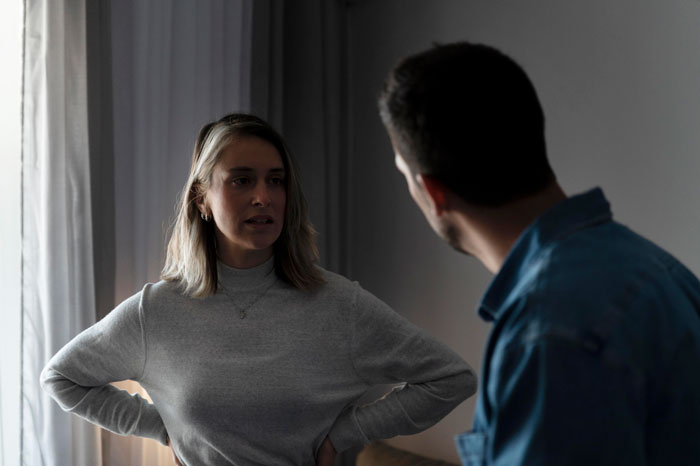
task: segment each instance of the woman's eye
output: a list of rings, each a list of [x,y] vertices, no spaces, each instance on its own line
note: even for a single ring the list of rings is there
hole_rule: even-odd
[[[250,179],[246,177],[237,177],[239,178],[234,178],[232,181],[233,184],[238,185],[246,185],[250,183]]]
[[[284,178],[279,177],[275,177],[270,179],[270,183],[273,184],[283,185],[285,182]]]

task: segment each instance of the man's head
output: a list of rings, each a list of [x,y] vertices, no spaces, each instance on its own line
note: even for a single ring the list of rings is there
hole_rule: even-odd
[[[387,77],[379,101],[380,113],[396,151],[415,175],[421,173],[435,177],[467,202],[478,205],[498,206],[535,193],[555,179],[547,160],[544,131],[544,116],[535,90],[526,74],[513,60],[491,47],[463,42],[436,47],[401,60]]]
[[[547,160],[544,130],[544,115],[534,88],[524,71],[514,61],[497,50],[487,46],[462,42],[439,46],[401,60],[387,76],[379,101],[380,114],[389,134],[396,153],[396,165],[406,176],[411,193],[436,231],[454,246],[457,239],[452,225],[441,220],[434,210],[440,208],[439,197],[444,188],[465,203],[477,207],[499,207],[535,194],[552,184],[556,180]]]

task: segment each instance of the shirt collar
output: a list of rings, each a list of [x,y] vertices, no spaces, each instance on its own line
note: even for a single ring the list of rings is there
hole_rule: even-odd
[[[219,260],[217,260],[217,268],[219,285],[223,286],[230,290],[243,291],[252,290],[269,285],[276,277],[274,270],[274,256],[258,266],[246,269],[240,269],[228,266]]]
[[[529,226],[521,234],[512,247],[499,271],[492,281],[484,295],[478,309],[478,313],[483,319],[488,321],[497,320],[505,307],[504,302],[518,285],[527,278],[531,263],[548,244],[582,229],[612,220],[612,215],[609,203],[600,188],[596,188],[584,193],[565,199],[541,215]]]

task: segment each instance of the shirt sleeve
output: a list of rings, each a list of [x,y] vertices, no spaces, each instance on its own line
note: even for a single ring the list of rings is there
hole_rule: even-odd
[[[639,373],[623,363],[624,359],[602,349],[592,342],[588,345],[562,337],[549,336],[532,341],[513,344],[505,351],[500,365],[492,368],[486,393],[490,414],[486,436],[484,457],[489,459],[485,464],[498,465],[564,464],[573,466],[597,464],[632,465],[645,464],[643,382]]]
[[[350,350],[353,363],[358,376],[369,385],[404,383],[381,399],[364,406],[351,406],[340,415],[330,432],[329,437],[337,451],[366,444],[374,440],[417,433],[428,428],[436,423],[476,391],[476,376],[470,366],[447,346],[437,341],[396,313],[391,308],[374,296],[358,286],[353,320],[350,324]]]
[[[143,324],[142,293],[138,293],[123,302],[100,321],[78,335],[58,352],[43,369],[40,380],[43,388],[64,410],[120,435],[133,435],[152,438],[166,444],[166,432],[163,422],[155,406],[137,394],[132,395],[110,384],[112,382],[130,379],[139,380],[144,371],[146,359],[146,344]]]

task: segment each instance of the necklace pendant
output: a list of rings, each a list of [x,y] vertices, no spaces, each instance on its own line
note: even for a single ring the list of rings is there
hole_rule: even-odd
[[[241,310],[240,313],[240,317],[241,319],[245,319],[247,315],[245,310]]]

